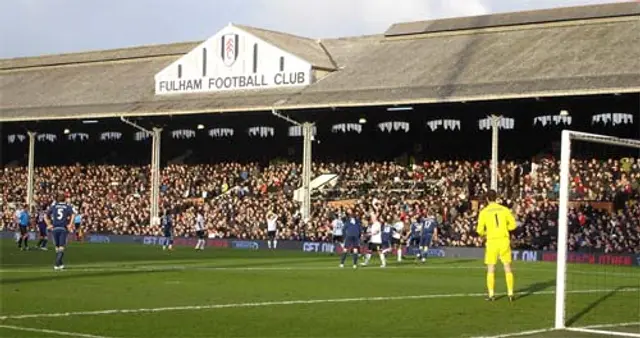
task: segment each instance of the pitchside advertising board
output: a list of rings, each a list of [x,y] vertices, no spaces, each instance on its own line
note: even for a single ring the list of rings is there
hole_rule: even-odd
[[[570,252],[566,261],[573,263],[627,266],[640,266],[640,254],[618,254]],[[89,243],[112,244],[110,243],[137,244],[152,246],[163,246],[166,242],[165,237],[147,236],[103,235],[90,235],[84,240]],[[323,242],[278,241],[278,250],[292,250],[316,253],[341,253],[342,249],[339,245]],[[466,258],[483,259],[485,250],[479,248],[442,247],[428,250],[428,257]],[[246,250],[268,250],[267,241],[259,240],[207,239],[207,247],[228,248]],[[555,262],[558,255],[554,252],[523,250],[512,250],[512,257],[514,261],[520,261],[533,262],[540,261]],[[198,239],[178,237],[174,239],[174,246],[195,246]],[[18,233],[3,230],[0,234],[0,238],[17,240]],[[404,254],[408,256],[415,256],[416,248],[404,248]],[[32,241],[37,239],[37,233],[30,232],[29,237]],[[74,240],[72,235],[69,240]]]
[[[310,63],[292,54],[264,41],[236,26],[229,25],[182,57],[165,68],[155,75],[155,95],[213,92],[220,91],[256,89],[265,89],[309,85],[312,81],[312,67]]]

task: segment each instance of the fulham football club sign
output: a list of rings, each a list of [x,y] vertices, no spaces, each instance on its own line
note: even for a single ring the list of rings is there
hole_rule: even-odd
[[[264,89],[298,86],[305,86],[311,83],[312,66],[309,62],[293,54],[259,38],[239,27],[229,25],[182,57],[171,64],[155,75],[155,95],[213,92],[222,91]]]

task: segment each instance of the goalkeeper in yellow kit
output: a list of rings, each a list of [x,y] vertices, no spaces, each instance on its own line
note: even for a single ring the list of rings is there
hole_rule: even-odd
[[[504,266],[508,294],[510,302],[514,300],[514,279],[511,267],[512,258],[510,244],[510,237],[509,232],[516,229],[516,223],[515,218],[509,209],[497,203],[497,193],[493,190],[488,190],[486,197],[488,205],[481,210],[479,215],[477,227],[477,233],[481,236],[486,237],[485,263],[487,266],[487,277],[488,301],[495,300],[494,296],[495,280],[495,266],[499,257]]]

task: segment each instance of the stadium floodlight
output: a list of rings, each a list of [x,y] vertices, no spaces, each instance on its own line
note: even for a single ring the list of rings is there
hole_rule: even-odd
[[[98,120],[83,120],[82,123],[85,124],[97,124],[98,122]]]
[[[202,124],[198,124],[197,127],[198,130],[201,130],[205,128],[206,127]]]
[[[65,128],[63,132],[65,133],[63,134],[69,134],[70,133],[70,129],[66,128]]]
[[[361,117],[358,122],[360,123],[358,124],[366,124],[367,122],[366,118],[362,117]]]
[[[568,110],[563,110],[565,109],[561,110],[560,109],[559,115],[562,116],[568,116],[569,114]]]
[[[393,107],[389,107],[388,106],[387,111],[408,111],[413,110],[413,107],[411,106],[397,106]]]
[[[636,271],[614,266],[600,265],[602,271],[582,270],[577,266],[567,264],[568,257],[569,229],[568,221],[569,213],[569,196],[571,180],[571,153],[573,141],[577,141],[640,149],[640,140],[619,138],[610,136],[563,130],[561,140],[560,183],[558,208],[557,267],[556,275],[555,312],[555,329],[615,336],[640,337],[640,333],[633,333],[629,330],[629,326],[640,327],[640,307],[632,305],[640,303],[640,276]],[[601,317],[593,313],[598,311],[605,313],[623,310],[616,313],[617,323],[593,322]],[[591,313],[588,322],[578,322],[587,312]],[[567,302],[568,296],[580,298],[574,302]],[[610,269],[620,268],[613,273],[609,273]],[[625,304],[632,304],[628,307],[620,306]],[[573,314],[568,318],[567,313]]]

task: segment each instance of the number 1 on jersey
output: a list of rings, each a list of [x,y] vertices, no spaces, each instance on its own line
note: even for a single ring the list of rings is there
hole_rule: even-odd
[[[496,212],[494,215],[496,224],[496,228],[500,228],[500,224],[498,215]]]

